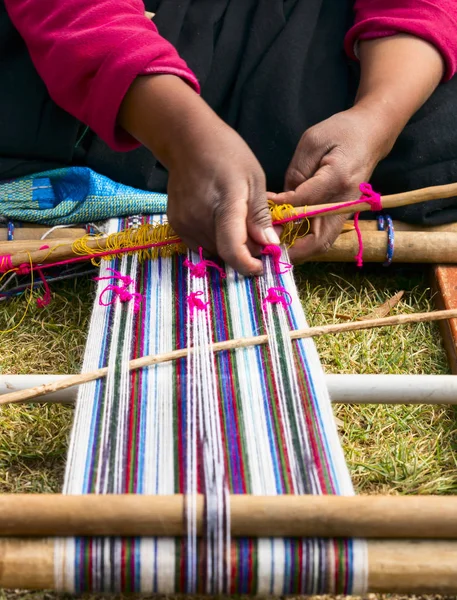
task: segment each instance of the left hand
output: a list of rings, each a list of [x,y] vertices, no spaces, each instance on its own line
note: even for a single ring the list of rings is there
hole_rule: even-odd
[[[307,130],[303,135],[298,145],[285,177],[285,193],[268,195],[278,204],[288,203],[297,206],[307,206],[333,202],[343,202],[358,199],[360,195],[359,184],[369,180],[377,164],[390,150],[399,132],[389,132],[388,119],[382,117],[379,111],[371,111],[364,107],[355,107],[337,114]],[[339,234],[348,215],[327,215],[310,219],[310,230],[304,238],[299,238],[289,251],[292,262],[297,263],[304,262],[313,255],[324,253],[329,249]]]

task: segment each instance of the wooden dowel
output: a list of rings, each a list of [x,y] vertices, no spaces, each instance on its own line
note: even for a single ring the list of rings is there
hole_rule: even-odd
[[[424,233],[457,233],[457,223],[450,223],[445,225],[433,226],[416,225],[394,220],[393,224],[395,232],[403,231],[401,232]],[[379,232],[378,227],[377,220],[373,219],[368,220],[359,220],[359,226],[362,232]],[[354,231],[353,220],[347,220],[343,228],[347,231]],[[384,231],[384,236],[386,236],[386,232]]]
[[[449,264],[457,264],[457,225],[441,231],[413,231],[400,229],[395,232],[395,245],[393,262]],[[24,263],[29,263],[31,258],[33,264],[44,264],[75,257],[68,239],[51,239],[53,240],[0,242],[0,254],[10,254],[14,268]],[[312,257],[312,261],[323,262],[353,262],[358,249],[358,242],[356,232],[346,228],[326,254]],[[362,227],[364,247],[363,257],[365,262],[384,262],[386,257],[387,241],[386,233],[374,230],[374,223],[366,222]],[[87,241],[87,247],[102,249],[106,248],[106,240],[102,238]],[[38,249],[45,245],[50,247],[43,250]]]
[[[448,198],[457,196],[457,183],[443,185],[430,187],[392,195],[386,195],[381,197],[382,205],[384,209],[388,209],[401,206],[406,206],[432,200]],[[372,206],[368,203],[362,203],[355,206],[345,207],[343,203],[331,203],[322,205],[298,207],[294,210],[298,213],[305,213],[315,208],[333,208],[332,214],[350,214],[356,211],[370,211]]]
[[[369,540],[367,544],[368,548],[368,592],[377,593],[420,594],[457,594],[457,542],[449,541],[421,541]],[[0,542],[0,587],[7,589],[52,590],[55,586],[54,576],[55,566],[54,544],[52,539],[32,538],[17,539],[3,538]]]
[[[388,539],[457,539],[457,497],[449,496],[297,496],[289,495],[271,496],[231,495],[230,500],[230,513],[231,533],[232,537],[302,537]],[[132,494],[124,495],[109,495],[9,494],[0,496],[0,537],[69,536],[148,536],[171,537],[186,535],[187,529],[185,518],[185,495],[153,496]],[[200,495],[197,500],[197,535],[204,535],[204,498]]]
[[[34,265],[41,264],[51,263],[76,257],[72,249],[74,242],[69,242],[68,239],[54,239],[50,240],[30,241],[7,242],[0,244],[1,251],[0,254],[8,254],[11,258],[11,263],[13,267],[17,267],[22,264],[28,264],[31,260]],[[106,238],[87,239],[86,243],[88,248],[99,248],[104,249],[106,245]],[[46,249],[38,250],[42,246],[49,246]]]
[[[457,309],[421,313],[405,314],[354,322],[350,322],[311,327],[304,329],[289,331],[290,338],[294,340],[314,337],[322,335],[334,334],[386,326],[393,326],[414,323],[439,321],[457,317]],[[0,405],[27,401],[74,386],[79,385],[105,377],[108,373],[108,368],[104,367],[94,371],[71,376],[65,379],[25,390],[16,391],[0,396]],[[185,348],[157,355],[146,356],[131,360],[128,369],[133,370],[186,357],[193,349]],[[220,342],[211,345],[211,351],[216,352],[245,348],[268,343],[268,335],[262,335],[248,338],[242,338]]]
[[[457,264],[457,232],[425,232],[395,231],[393,262],[402,263]],[[347,231],[338,237],[334,244],[325,254],[312,257],[311,261],[322,262],[353,262],[358,250],[358,239],[355,231]],[[387,241],[386,232],[368,231],[362,234],[364,247],[363,256],[364,262],[382,262],[386,261]]]
[[[26,227],[16,227],[14,230],[14,239],[12,242],[8,242],[8,245],[12,244],[17,241],[32,240],[41,240],[42,236],[46,234],[51,228],[50,226],[46,227],[38,227],[28,226]],[[46,240],[54,239],[69,240],[75,240],[85,236],[85,230],[81,227],[72,227],[70,228],[58,228],[49,233],[43,241],[42,239],[42,245],[46,243]],[[0,227],[0,242],[7,241],[8,232],[6,227]],[[2,247],[1,253],[6,253],[5,249],[9,247]]]
[[[39,239],[27,239],[11,241],[10,242],[4,241],[0,242],[0,254],[4,255],[8,254],[12,256],[14,265],[14,259],[16,256],[27,257],[20,262],[29,262],[28,253],[32,256],[39,252],[44,256],[50,252],[50,249],[56,248],[47,261],[48,263],[55,255],[60,245],[67,251],[69,247],[71,248],[72,241],[69,242],[69,238],[58,238],[54,237],[53,239],[47,239],[43,240]],[[47,247],[42,250],[39,249],[45,247]],[[78,239],[82,236],[79,235],[77,239]]]
[[[441,404],[452,405],[457,404],[457,377],[452,375],[395,375],[373,374],[326,374],[325,378],[331,401],[335,403],[352,404]],[[0,376],[0,396],[9,393],[48,384],[68,378],[70,375],[4,375]],[[74,403],[77,395],[77,387],[71,387],[42,397],[42,402],[49,403]]]

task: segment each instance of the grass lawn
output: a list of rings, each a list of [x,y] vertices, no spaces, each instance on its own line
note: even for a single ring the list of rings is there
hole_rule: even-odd
[[[367,493],[441,494],[457,492],[456,446],[457,438],[455,411],[453,407],[427,406],[339,406],[334,411],[341,423],[340,431],[347,460],[357,491]],[[321,265],[305,265],[296,269],[295,276],[310,324],[316,325],[361,317],[368,314],[400,290],[406,292],[392,314],[432,310],[433,301],[425,272],[419,268],[368,266],[358,273],[353,265]],[[79,280],[55,285],[52,303],[44,309],[38,309],[33,301],[21,326],[15,331],[0,336],[0,369],[2,373],[77,373],[81,362],[94,289],[92,282]],[[73,409],[67,406],[51,405],[19,405],[2,408],[0,415],[0,492],[57,492],[60,488]],[[327,373],[446,374],[448,368],[437,325],[425,323],[321,337],[316,340],[323,365]],[[0,329],[6,330],[18,322],[24,314],[25,299],[0,303]],[[10,598],[55,598],[54,594],[3,591],[3,596]]]

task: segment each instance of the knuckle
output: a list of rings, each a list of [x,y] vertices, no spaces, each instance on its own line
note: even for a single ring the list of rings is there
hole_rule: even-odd
[[[319,142],[318,137],[319,137],[314,127],[312,127],[305,131],[301,137],[300,144],[308,148],[315,148]]]

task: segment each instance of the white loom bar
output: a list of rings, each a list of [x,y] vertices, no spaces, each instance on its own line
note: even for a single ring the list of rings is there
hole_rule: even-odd
[[[331,398],[333,403],[358,404],[457,404],[457,375],[362,375],[328,374],[325,376]],[[27,389],[66,378],[68,375],[0,375],[0,395],[15,391]],[[77,392],[77,387],[72,387],[38,399],[37,402],[45,402],[68,403],[74,402]]]
[[[332,402],[348,404],[457,404],[457,375],[373,375],[369,374],[359,375],[339,375],[327,374],[326,381]]]

